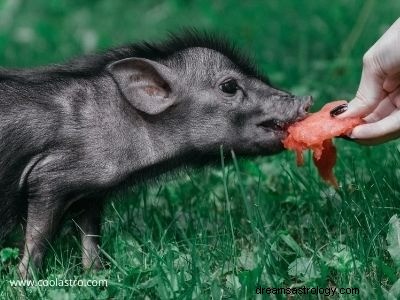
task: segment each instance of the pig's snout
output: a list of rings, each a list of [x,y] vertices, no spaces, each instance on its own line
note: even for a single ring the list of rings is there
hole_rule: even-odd
[[[298,110],[297,119],[298,120],[304,119],[309,111],[313,103],[313,99],[312,96],[304,96],[300,97],[296,97],[297,99],[300,103]]]

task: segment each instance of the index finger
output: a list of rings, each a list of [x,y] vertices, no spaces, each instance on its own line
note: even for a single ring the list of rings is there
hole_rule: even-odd
[[[372,112],[376,108],[380,101],[384,99],[387,93],[382,89],[383,83],[383,77],[377,74],[372,70],[368,68],[364,68],[362,72],[360,83],[358,90],[354,99],[349,102],[347,110],[343,113],[336,117],[339,118],[355,117],[359,116],[363,117]]]

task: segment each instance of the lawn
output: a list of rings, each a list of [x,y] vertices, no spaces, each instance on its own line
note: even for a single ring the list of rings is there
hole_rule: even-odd
[[[360,146],[348,141],[336,140],[340,156],[335,170],[341,186],[336,190],[322,182],[317,175],[309,155],[303,168],[296,168],[293,153],[286,152],[272,157],[261,157],[250,160],[234,159],[234,163],[226,165],[223,158],[219,167],[182,172],[179,176],[148,185],[140,185],[109,200],[102,226],[102,253],[107,268],[97,272],[83,272],[80,263],[80,243],[73,223],[68,221],[49,250],[42,273],[37,274],[37,279],[108,279],[108,287],[11,287],[9,281],[17,278],[18,253],[10,246],[0,251],[0,299],[219,299],[288,298],[283,295],[257,295],[257,287],[359,288],[359,295],[337,294],[330,299],[400,299],[399,269],[400,265],[400,221],[396,216],[399,210],[400,182],[400,144],[396,141],[373,147]],[[297,95],[313,95],[316,101],[313,110],[334,99],[351,99],[357,90],[363,54],[398,17],[400,2],[395,0],[279,1],[220,1],[206,0],[134,1],[0,0],[0,65],[7,67],[27,67],[64,61],[74,56],[141,39],[156,40],[164,37],[168,31],[175,31],[188,26],[222,33],[255,58],[255,62],[274,84]],[[294,295],[292,299],[315,299],[315,295]],[[11,239],[17,240],[22,237],[17,231]],[[234,155],[225,148],[225,156]]]

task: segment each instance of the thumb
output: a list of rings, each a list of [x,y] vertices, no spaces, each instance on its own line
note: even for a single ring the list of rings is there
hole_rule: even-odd
[[[363,117],[373,111],[386,94],[383,88],[383,77],[376,73],[373,69],[364,66],[362,73],[360,82],[358,90],[354,99],[349,102],[347,110],[343,113],[337,116],[337,118],[342,118],[362,116]]]

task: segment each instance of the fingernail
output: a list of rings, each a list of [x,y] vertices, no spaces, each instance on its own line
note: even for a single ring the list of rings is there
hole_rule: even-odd
[[[353,138],[350,136],[345,135],[342,135],[338,137],[349,141],[353,141]]]
[[[347,103],[343,103],[345,104],[342,104],[336,107],[330,111],[331,118],[332,117],[334,117],[341,114],[346,111],[348,107]]]

